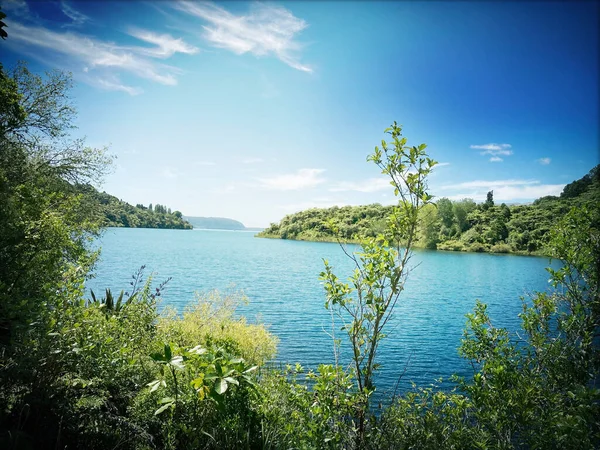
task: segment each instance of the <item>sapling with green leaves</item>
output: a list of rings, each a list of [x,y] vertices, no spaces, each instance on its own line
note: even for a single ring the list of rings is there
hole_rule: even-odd
[[[333,310],[347,332],[352,349],[352,370],[356,378],[358,394],[361,399],[357,412],[356,442],[358,447],[362,447],[365,437],[369,400],[375,389],[373,378],[378,367],[377,352],[381,340],[385,337],[384,330],[392,316],[410,271],[409,263],[412,255],[412,248],[417,236],[420,210],[433,199],[427,191],[427,177],[436,163],[425,153],[426,145],[408,146],[406,138],[402,136],[402,128],[395,122],[384,132],[391,136],[391,142],[383,141],[367,159],[377,165],[383,174],[388,175],[398,203],[393,209],[384,231],[375,237],[362,238],[360,251],[352,253],[338,240],[345,254],[354,262],[355,270],[345,283],[337,277],[326,259],[325,268],[321,275],[327,295],[326,308]],[[328,226],[339,236],[339,228],[331,221]]]

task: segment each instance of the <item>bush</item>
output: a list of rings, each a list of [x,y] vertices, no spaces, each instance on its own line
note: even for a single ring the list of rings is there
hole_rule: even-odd
[[[503,243],[500,243],[493,245],[490,250],[490,252],[495,253],[511,253],[512,251],[512,247],[508,244]]]
[[[450,241],[442,242],[437,244],[437,249],[441,250],[456,251],[464,251],[465,247],[463,243],[459,241],[455,240],[448,240]]]
[[[474,243],[467,247],[467,251],[472,252],[486,252],[489,250],[489,246],[486,245],[481,243]]]
[[[268,332],[264,325],[258,324],[248,324],[244,317],[235,318],[235,312],[238,306],[248,301],[242,292],[229,292],[221,293],[217,290],[197,295],[196,302],[187,306],[181,316],[172,308],[167,308],[161,316],[158,322],[158,331],[163,342],[171,342],[183,348],[191,348],[197,345],[210,346],[221,346],[231,353],[238,355],[255,364],[261,365],[275,356],[277,342],[277,338]]]

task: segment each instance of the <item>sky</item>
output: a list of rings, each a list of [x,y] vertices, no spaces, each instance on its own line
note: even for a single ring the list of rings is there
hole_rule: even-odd
[[[58,69],[71,72],[76,85],[71,93],[78,114],[76,135],[94,147],[107,147],[117,160],[100,188],[132,204],[164,204],[187,215],[236,218],[247,226],[264,227],[293,212],[309,208],[394,202],[393,190],[376,166],[365,159],[386,136],[383,132],[394,120],[401,124],[409,145],[428,144],[427,153],[439,163],[429,178],[430,192],[439,198],[485,200],[486,193],[493,189],[495,202],[526,203],[545,195],[559,195],[564,185],[583,176],[599,162],[599,47],[597,2],[454,2],[245,2],[115,1],[109,2],[4,0],[8,39],[0,43],[0,59],[6,68],[24,59],[35,73]]]

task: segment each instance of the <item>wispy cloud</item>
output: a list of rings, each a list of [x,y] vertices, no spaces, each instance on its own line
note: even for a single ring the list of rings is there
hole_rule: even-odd
[[[133,50],[139,53],[158,58],[166,58],[170,57],[176,53],[190,54],[194,54],[198,52],[197,48],[185,42],[180,38],[175,38],[168,34],[158,34],[142,29],[132,28],[129,32],[130,35],[138,39],[156,45],[152,48],[147,48],[137,47]]]
[[[370,193],[385,190],[392,189],[390,185],[390,180],[386,178],[371,178],[366,180],[357,182],[341,182],[331,187],[328,191],[335,192],[354,191],[366,193]]]
[[[447,166],[451,164],[450,162],[438,162],[435,167],[440,167]]]
[[[91,84],[94,84],[98,87],[111,91],[120,91],[125,92],[133,96],[141,94],[143,92],[142,88],[129,86],[123,84],[115,77],[97,77],[92,79]]]
[[[529,201],[541,197],[549,195],[559,195],[565,185],[563,184],[541,184],[539,180],[506,179],[508,180],[478,180],[442,186],[437,193],[438,196],[444,196],[454,200],[465,198],[471,198],[476,201],[485,200],[488,191],[493,191],[495,201],[510,202]],[[452,192],[461,191],[454,194]]]
[[[213,3],[179,1],[173,4],[176,8],[190,15],[203,19],[210,24],[202,26],[203,31],[202,37],[215,47],[227,49],[237,54],[251,53],[256,56],[273,55],[292,68],[307,72],[314,71],[311,67],[300,62],[298,54],[302,48],[301,44],[296,40],[296,35],[307,27],[307,23],[303,20],[296,17],[286,8],[271,4],[255,3],[251,4],[250,11],[246,14],[236,15]]]
[[[325,179],[319,176],[324,172],[324,169],[299,169],[296,173],[280,175],[268,178],[259,178],[258,180],[262,188],[278,190],[297,190],[311,188],[323,183]]]
[[[155,58],[165,58],[175,53],[192,53],[196,50],[182,41],[167,34],[159,35],[137,29],[134,35],[140,39],[155,44],[154,48],[122,46],[71,31],[55,31],[41,26],[20,24],[11,20],[10,25],[11,38],[8,44],[15,46],[17,51],[28,53],[46,63],[60,64],[64,68],[68,68],[74,72],[76,77],[87,83],[104,89],[122,91],[134,95],[141,93],[142,88],[126,85],[120,81],[119,74],[124,73],[165,85],[177,85],[176,75],[182,73],[178,68],[155,61]]]
[[[215,166],[216,164],[215,162],[209,161],[205,161],[201,160],[203,161],[195,161],[193,164],[193,165],[198,166]]]
[[[505,180],[495,180],[493,181],[477,180],[447,185],[442,186],[442,189],[467,189],[471,188],[476,189],[480,188],[487,189],[493,189],[494,187],[509,186],[515,186],[532,185],[539,184],[539,180],[530,180],[510,179]]]
[[[537,160],[538,163],[542,165],[549,165],[551,162],[551,158],[547,157],[545,157]]]
[[[5,0],[2,4],[2,8],[4,12],[10,12],[12,16],[21,17],[26,17],[30,15],[30,11],[29,7],[25,1],[26,0]]]
[[[508,156],[513,154],[510,144],[502,143],[504,144],[492,143],[487,144],[475,145],[470,145],[470,149],[485,150],[479,153],[482,155],[489,155],[491,156],[489,160],[491,162],[500,162],[505,161],[499,156]]]
[[[84,14],[74,8],[68,3],[65,1],[61,1],[61,9],[64,15],[70,18],[73,21],[68,25],[75,27],[79,27],[90,20],[90,18]]]
[[[475,145],[471,145],[470,148],[491,151],[502,151],[508,149],[512,147],[510,144],[503,144],[489,143],[491,144]]]

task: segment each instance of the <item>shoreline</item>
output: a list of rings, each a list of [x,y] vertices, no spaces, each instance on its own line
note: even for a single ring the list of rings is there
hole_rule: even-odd
[[[413,245],[414,249],[434,251],[438,252],[461,253],[482,253],[496,255],[511,255],[518,256],[541,257],[549,258],[550,256],[542,252],[533,252],[515,251],[503,252],[481,251],[473,251],[465,249],[458,250],[446,249],[432,249],[417,245]],[[325,238],[313,239],[306,239],[302,238],[296,239],[284,239],[280,237],[272,235],[261,235],[257,234],[253,237],[259,238],[306,242],[329,243],[355,244],[360,246],[361,242],[360,240],[332,239]]]

